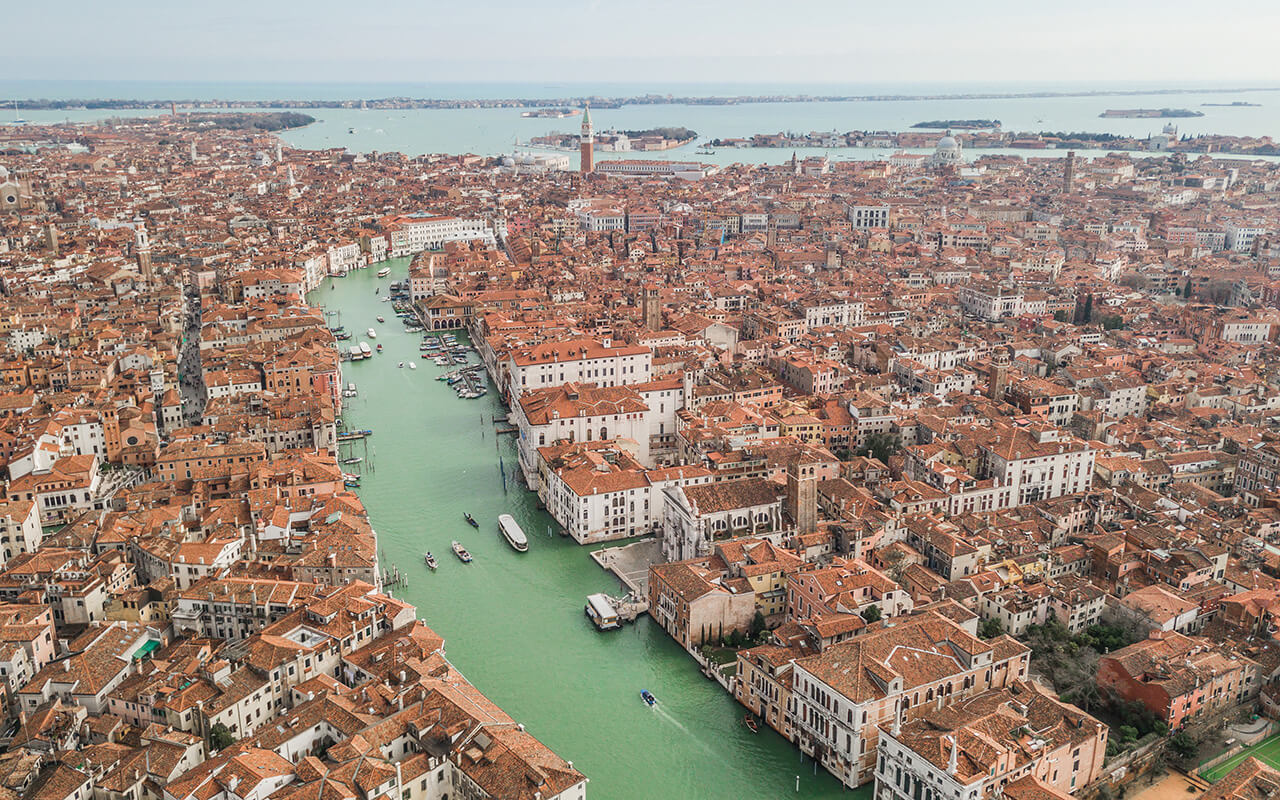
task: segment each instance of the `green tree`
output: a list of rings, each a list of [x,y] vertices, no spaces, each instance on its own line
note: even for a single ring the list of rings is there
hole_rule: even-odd
[[[1087,294],[1086,298],[1085,307],[1084,305],[1082,324],[1090,324],[1093,319],[1093,299],[1092,294]]]
[[[1003,626],[1001,622],[998,618],[991,617],[982,620],[979,626],[979,636],[984,639],[990,639],[1000,635],[1004,632]]]
[[[1168,747],[1180,765],[1189,765],[1194,763],[1199,753],[1200,745],[1197,740],[1185,732],[1181,731],[1172,735],[1168,740]]]
[[[1053,319],[1058,322],[1064,323],[1069,322],[1067,312],[1063,310],[1059,310],[1054,312]]]
[[[210,730],[210,739],[213,749],[221,751],[235,743],[235,738],[227,727],[222,723],[216,723]]]
[[[882,613],[878,606],[873,604],[864,609],[861,615],[866,622],[871,623],[878,621],[882,618]]]
[[[887,464],[889,457],[896,453],[901,447],[899,438],[890,434],[874,433],[867,437],[862,447],[858,449],[857,454],[861,456],[869,456]]]
[[[764,616],[760,610],[757,610],[752,619],[750,629],[750,636],[753,641],[759,641],[766,630],[766,621]]]

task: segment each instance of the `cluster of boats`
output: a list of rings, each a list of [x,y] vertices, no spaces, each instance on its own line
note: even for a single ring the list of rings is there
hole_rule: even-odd
[[[522,529],[510,514],[503,514],[498,517],[498,527],[500,532],[512,548],[519,552],[526,552],[528,548],[528,540]],[[459,541],[455,540],[451,542],[451,548],[456,557],[463,563],[471,563],[474,559],[467,549]],[[438,568],[438,562],[429,550],[424,555],[424,561],[428,568],[434,571]],[[463,513],[464,520],[472,527],[478,529],[480,524],[470,513]]]

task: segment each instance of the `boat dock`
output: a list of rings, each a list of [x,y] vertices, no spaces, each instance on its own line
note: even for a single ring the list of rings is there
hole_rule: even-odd
[[[631,594],[618,598],[602,593],[588,595],[584,611],[600,631],[616,629],[624,623],[634,622],[639,616],[648,610],[648,602]]]
[[[651,564],[662,563],[660,542],[655,538],[646,538],[626,545],[598,550],[590,553],[590,557],[594,560],[605,570],[611,572],[618,578],[631,594],[642,598],[647,596],[648,569]]]

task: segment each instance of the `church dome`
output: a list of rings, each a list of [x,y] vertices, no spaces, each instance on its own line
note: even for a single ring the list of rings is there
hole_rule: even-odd
[[[939,140],[936,147],[936,152],[958,152],[960,148],[958,141],[952,136],[950,130],[947,130],[944,135]]]

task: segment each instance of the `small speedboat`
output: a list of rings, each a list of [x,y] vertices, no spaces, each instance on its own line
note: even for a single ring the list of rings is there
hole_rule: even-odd
[[[403,361],[398,363],[398,368],[399,368],[403,369],[405,366],[405,361],[404,363]]]
[[[456,556],[464,563],[469,563],[472,561],[472,557],[466,549],[458,541],[452,541],[451,547]]]
[[[416,370],[416,364],[412,362],[408,362],[408,367],[412,370]]]
[[[380,353],[383,352],[383,346],[381,343],[377,345],[376,350],[376,351]]]
[[[426,552],[424,556],[425,564],[433,571],[437,569],[438,563],[431,552]]]
[[[369,339],[376,339],[377,335],[376,331],[372,328],[369,328],[366,333]]]
[[[655,706],[657,702],[656,697],[646,689],[640,692],[642,698],[647,705],[651,707]]]
[[[478,529],[479,525],[477,521],[468,513],[464,513],[464,518],[468,524],[473,527]]]
[[[385,323],[385,318],[380,315],[376,317],[377,322],[381,323]]]

